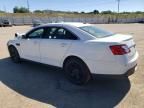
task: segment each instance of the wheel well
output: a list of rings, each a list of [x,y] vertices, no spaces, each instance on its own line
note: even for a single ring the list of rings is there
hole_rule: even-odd
[[[9,45],[8,48],[9,52],[11,47],[12,48],[17,49],[15,50],[19,53],[17,48],[13,45]]]
[[[89,69],[89,68],[87,64],[79,57],[75,56],[70,56],[66,57],[66,58],[63,63],[63,69],[65,64],[68,60],[76,58],[82,61],[87,67]],[[91,70],[89,70],[90,76],[92,79],[92,75],[90,71]]]
[[[15,49],[17,48],[13,45],[9,45],[8,48],[9,49],[12,47],[16,48]]]
[[[73,59],[75,58],[80,60],[86,64],[80,57],[74,56],[70,56],[66,57],[66,58],[63,63],[63,68],[65,64],[68,60]]]

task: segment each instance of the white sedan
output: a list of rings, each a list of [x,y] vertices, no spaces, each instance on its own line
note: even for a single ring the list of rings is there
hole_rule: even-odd
[[[75,23],[51,23],[53,24],[48,24],[37,27],[29,31],[25,34],[21,35],[16,34],[15,39],[8,42],[8,48],[11,58],[15,63],[20,63],[21,59],[25,59],[29,60],[59,67],[64,69],[65,74],[67,75],[70,80],[76,84],[83,84],[89,81],[91,77],[91,74],[109,75],[128,76],[132,74],[135,70],[137,66],[138,53],[135,47],[136,46],[132,36],[128,35],[116,34],[100,29],[91,24]]]

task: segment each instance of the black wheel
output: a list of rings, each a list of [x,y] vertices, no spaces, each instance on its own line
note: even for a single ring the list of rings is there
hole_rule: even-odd
[[[20,61],[20,57],[18,52],[16,48],[12,46],[10,48],[9,46],[9,50],[10,56],[11,58],[14,63],[19,63]]]
[[[81,60],[77,58],[70,58],[72,59],[68,59],[65,63],[64,66],[64,70],[67,77],[71,82],[78,85],[82,85],[86,83],[90,80],[91,77],[90,72],[86,64]]]

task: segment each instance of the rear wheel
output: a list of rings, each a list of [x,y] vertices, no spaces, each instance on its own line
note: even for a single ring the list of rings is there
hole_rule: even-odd
[[[14,63],[19,63],[20,61],[20,57],[18,52],[16,48],[12,46],[10,48],[9,46],[9,50],[10,56],[11,58]]]
[[[77,58],[71,58],[67,60],[66,61],[64,65],[64,70],[67,77],[71,82],[75,84],[80,85],[87,83],[90,79],[90,72],[86,64],[81,60]]]

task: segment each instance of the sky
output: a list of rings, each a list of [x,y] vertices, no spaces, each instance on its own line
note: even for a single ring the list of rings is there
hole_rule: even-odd
[[[29,1],[30,9],[31,11],[36,10],[46,10],[44,9],[52,10],[69,11],[76,11],[80,12],[84,11],[85,12],[89,12],[95,10],[95,9],[101,11],[109,10],[117,12],[117,0],[28,0]],[[131,12],[138,11],[144,11],[144,0],[120,0],[120,12],[127,11]],[[21,7],[22,6],[27,7],[27,0],[2,0],[0,2],[0,10],[6,10],[8,12],[13,12],[13,7],[17,6]]]

